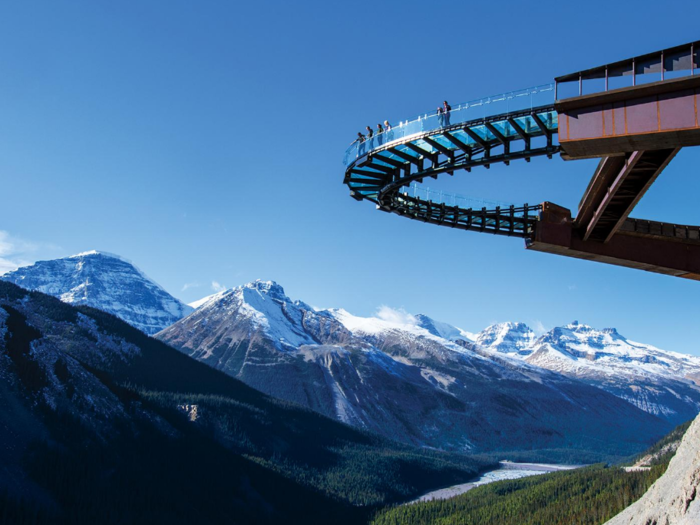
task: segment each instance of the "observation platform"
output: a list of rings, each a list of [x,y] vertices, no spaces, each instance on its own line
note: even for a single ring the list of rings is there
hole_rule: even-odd
[[[556,78],[554,83],[459,104],[446,114],[425,114],[403,122],[362,142],[356,140],[345,153],[345,183],[354,199],[371,201],[380,210],[424,222],[466,230],[526,238],[526,248],[700,280],[700,227],[675,225],[629,218],[630,212],[681,148],[700,144],[698,113],[700,102],[699,41]],[[566,160],[600,157],[600,162],[581,201],[575,219],[569,210],[551,203],[491,206],[474,199],[418,189],[425,179],[481,168],[539,157],[552,158],[556,153]]]

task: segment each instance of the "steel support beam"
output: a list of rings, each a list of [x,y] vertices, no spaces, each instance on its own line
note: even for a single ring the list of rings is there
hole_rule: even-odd
[[[533,235],[526,243],[526,247],[531,250],[561,255],[610,264],[696,280],[700,280],[700,240],[687,239],[679,239],[675,236],[644,234],[636,234],[625,226],[606,243],[583,239],[579,232],[574,229],[570,210],[545,201]]]
[[[650,151],[637,151],[622,157],[614,157],[603,159],[599,165],[579,207],[579,215],[574,222],[574,226],[581,231],[583,241],[591,239],[608,242],[619,229],[639,201],[680,149],[673,149]]]

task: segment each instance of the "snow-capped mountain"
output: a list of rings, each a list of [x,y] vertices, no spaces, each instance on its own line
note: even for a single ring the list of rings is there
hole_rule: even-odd
[[[535,338],[534,332],[523,323],[506,322],[489,326],[477,335],[474,340],[478,345],[483,346],[501,353],[520,355],[526,355],[530,353],[529,348]]]
[[[275,282],[256,281],[212,296],[194,312],[155,336],[189,355],[274,396],[292,401],[352,425],[395,439],[417,445],[468,451],[552,449],[567,448],[605,453],[628,451],[671,425],[600,389],[502,354],[495,358],[471,343],[472,334],[425,317],[393,313],[370,318],[354,316],[343,309],[316,311],[303,302],[290,300]],[[600,450],[600,440],[607,441],[607,451]]]
[[[631,402],[643,410],[662,417],[676,424],[686,421],[696,415],[700,409],[700,358],[658,349],[650,345],[630,341],[612,328],[597,329],[575,321],[563,327],[557,327],[537,338],[527,326],[520,323],[503,323],[489,327],[477,336],[476,343],[489,352],[502,353],[528,363],[586,381]]]
[[[190,313],[194,308],[183,304],[168,293],[128,261],[116,255],[95,251],[91,251],[60,259],[38,262],[33,265],[17,269],[0,277],[2,279],[16,284],[26,289],[38,291],[52,295],[69,304],[91,306],[113,314],[135,327],[150,335],[154,334]]]

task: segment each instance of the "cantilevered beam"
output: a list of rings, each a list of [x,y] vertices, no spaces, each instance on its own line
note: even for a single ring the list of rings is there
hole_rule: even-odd
[[[631,172],[644,153],[643,151],[636,151],[626,159],[621,170],[609,186],[607,191],[602,197],[593,214],[590,221],[585,227],[583,238],[584,241],[587,241],[597,226],[604,213],[610,204],[613,198],[619,190],[621,185]]]
[[[659,175],[678,152],[680,148],[663,150],[647,151],[637,151],[622,157],[612,157],[601,161],[586,191],[579,207],[579,214],[574,223],[574,227],[580,229],[583,241],[591,239],[609,242],[643,196]]]
[[[643,171],[646,173],[641,173],[638,181],[636,187],[626,188],[621,189],[631,196],[627,198],[626,206],[606,237],[605,242],[609,242],[613,235],[618,231],[629,215],[656,179],[678,152],[682,148],[676,148],[668,151],[648,152],[637,166],[637,171]],[[652,167],[639,167],[644,161],[649,161]],[[650,154],[656,154],[654,159],[649,159]]]
[[[693,237],[700,237],[697,227],[677,227],[665,235],[663,227],[649,227],[647,232],[638,233],[639,226],[632,223],[636,219],[629,219],[624,223],[624,227],[606,243],[583,239],[579,232],[572,227],[571,212],[567,209],[545,201],[533,234],[526,242],[526,247],[531,250],[561,255],[639,269],[647,271],[696,280],[700,280],[700,240]],[[682,228],[686,233],[683,239],[677,238],[677,231]]]
[[[598,204],[602,199],[614,179],[619,173],[625,164],[626,160],[625,156],[616,156],[602,158],[591,180],[579,204],[578,212],[574,221],[574,228],[585,228],[590,221],[596,209]]]

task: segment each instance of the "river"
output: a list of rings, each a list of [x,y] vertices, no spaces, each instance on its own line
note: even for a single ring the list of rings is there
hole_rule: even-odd
[[[500,467],[482,474],[479,478],[467,483],[457,485],[429,492],[414,500],[405,504],[442,499],[448,499],[464,493],[476,487],[498,481],[510,479],[515,479],[552,472],[564,470],[570,470],[581,467],[574,465],[541,464],[539,463],[518,463],[506,461],[500,461]]]

